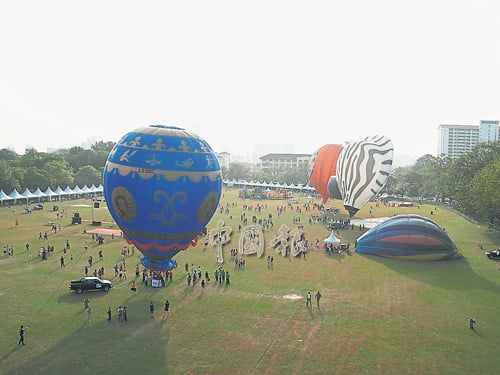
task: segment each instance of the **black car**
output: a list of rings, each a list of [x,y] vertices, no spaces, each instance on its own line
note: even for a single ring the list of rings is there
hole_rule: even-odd
[[[68,287],[71,290],[75,290],[77,294],[81,294],[84,290],[101,290],[107,293],[112,286],[111,281],[98,278],[99,277],[85,277],[78,280],[72,280]]]
[[[34,210],[43,210],[43,208],[44,208],[42,204],[35,204],[33,207]]]
[[[485,252],[485,254],[489,259],[496,260],[500,260],[500,249],[498,249],[494,250]]]

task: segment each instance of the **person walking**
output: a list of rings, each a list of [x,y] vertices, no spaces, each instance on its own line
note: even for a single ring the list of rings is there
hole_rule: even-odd
[[[472,330],[474,330],[474,326],[475,322],[476,322],[474,318],[470,318],[468,319],[469,327]]]
[[[85,310],[86,314],[87,322],[90,322],[91,312],[90,306],[89,308],[88,306]]]
[[[153,317],[154,311],[154,305],[152,301],[151,301],[149,306],[150,316]]]
[[[312,298],[311,291],[307,291],[306,298],[306,307],[311,307],[312,305]]]
[[[21,324],[19,331],[19,336],[20,336],[19,340],[18,345],[25,345],[24,339],[25,327],[22,325]]]
[[[107,311],[108,321],[111,321],[111,309],[109,306]]]
[[[170,304],[168,300],[167,299],[164,305],[164,312],[162,320],[163,319],[168,318],[170,313]]]
[[[136,282],[134,280],[131,285],[131,291],[135,292],[133,293],[136,294],[137,290]]]
[[[320,300],[322,295],[321,295],[320,291],[317,291],[316,295],[315,296],[317,302],[317,306],[319,309],[320,305]]]

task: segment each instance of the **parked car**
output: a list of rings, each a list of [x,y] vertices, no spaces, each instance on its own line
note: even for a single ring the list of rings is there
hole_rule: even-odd
[[[42,204],[35,204],[33,208],[35,210],[43,210],[43,208],[44,208]]]
[[[68,287],[71,290],[75,290],[77,294],[81,294],[85,290],[102,290],[107,293],[112,286],[111,281],[98,278],[99,277],[84,277],[79,280],[75,280],[71,281]]]
[[[500,249],[498,249],[494,250],[485,252],[485,254],[489,259],[496,260],[500,260]]]

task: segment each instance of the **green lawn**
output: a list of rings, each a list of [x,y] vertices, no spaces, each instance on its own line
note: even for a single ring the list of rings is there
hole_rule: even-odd
[[[266,245],[283,223],[294,229],[293,218],[300,217],[307,239],[325,239],[330,233],[321,223],[308,224],[310,212],[288,209],[281,217],[276,214],[276,205],[285,205],[284,201],[241,201],[234,190],[225,190],[221,205],[229,207],[229,214],[217,212],[207,228],[214,228],[220,219],[233,228],[230,242],[224,246],[225,267],[231,272],[231,285],[218,285],[212,280],[203,290],[199,284],[188,288],[183,265],[186,261],[213,275],[216,260],[214,247],[204,248],[203,239],[195,247],[179,253],[175,258],[179,263],[172,282],[163,288],[145,287],[139,279],[136,296],[130,290],[134,267],[139,261],[139,253],[127,256],[128,280],[122,281],[114,276],[113,265],[120,261],[120,251],[126,243],[122,239],[106,237],[104,245],[98,246],[84,230],[92,229],[87,220],[101,220],[104,228],[114,228],[106,206],[91,210],[91,200],[65,201],[57,204],[66,211],[66,218],[58,219],[48,203],[44,210],[22,215],[22,206],[0,208],[0,237],[4,245],[14,245],[14,256],[0,254],[0,272],[2,284],[0,291],[0,374],[390,374],[497,374],[499,361],[495,353],[500,344],[500,326],[497,315],[500,310],[500,264],[487,259],[479,246],[489,249],[500,248],[500,237],[497,233],[469,222],[440,206],[432,219],[445,228],[464,256],[461,260],[430,262],[395,260],[357,254],[329,255],[315,248],[304,258],[285,258],[267,245],[263,257],[247,256],[244,270],[235,270],[229,250],[238,247],[240,215],[263,217],[273,214],[274,228],[265,231]],[[97,267],[104,266],[113,287],[109,293],[93,292],[78,295],[68,290],[68,280],[80,278],[90,253]],[[436,207],[424,205],[420,208],[372,207],[373,215],[383,217],[412,212],[426,216]],[[306,309],[305,299],[283,298],[295,294],[304,297],[308,289],[322,292],[321,308]],[[55,254],[43,262],[37,255],[37,249],[46,244],[55,245]],[[353,242],[362,232],[357,228],[340,232],[341,241]],[[116,314],[117,306],[127,305],[129,322],[119,323]],[[64,269],[60,267],[59,259],[67,238],[71,244]],[[17,345],[20,324],[28,325],[25,347]],[[169,319],[162,320],[162,305],[168,298],[172,310]],[[91,299],[91,322],[86,321],[83,298]],[[80,225],[71,225],[71,216],[77,210],[85,221]],[[47,222],[61,223],[61,230],[54,234]],[[467,329],[468,317],[476,318],[476,330]],[[369,206],[359,211],[357,218],[368,218]],[[274,268],[267,267],[266,255],[274,255]],[[153,317],[148,313],[150,300],[157,306]],[[265,206],[260,215],[253,210],[258,203]],[[112,307],[113,319],[107,322],[107,307]],[[38,240],[39,232],[47,232],[48,240]],[[30,243],[33,259],[29,259],[25,243]],[[104,260],[98,261],[98,250],[103,250]],[[300,196],[298,207],[303,207],[306,198]],[[90,243],[89,251],[82,248],[85,241]],[[328,202],[341,208],[340,201]],[[251,210],[243,209],[244,204],[253,206]]]

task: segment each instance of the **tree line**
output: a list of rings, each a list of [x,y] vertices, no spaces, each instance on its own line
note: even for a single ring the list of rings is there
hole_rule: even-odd
[[[381,192],[394,196],[408,197],[416,199],[432,199],[448,204],[476,220],[494,222],[500,221],[500,142],[479,144],[469,152],[458,158],[438,157],[427,154],[419,158],[414,165],[395,168]],[[43,192],[47,187],[88,186],[101,184],[104,166],[109,153],[114,146],[114,142],[98,141],[89,149],[74,147],[67,149],[61,149],[53,153],[40,152],[31,148],[26,150],[24,156],[7,149],[0,150],[0,186],[8,195],[14,188],[21,192],[27,188],[32,191],[39,187]],[[230,164],[228,168],[222,168],[223,179],[229,179],[300,184],[307,185],[308,179],[307,165],[303,164],[296,167],[276,168],[260,170],[257,165],[236,162]]]
[[[500,222],[500,142],[494,143],[480,143],[469,152],[456,159],[445,157],[438,157],[427,154],[419,158],[413,165],[404,167],[397,167],[389,177],[380,195],[385,193],[390,196],[405,197],[421,200],[434,200],[451,206],[455,209],[479,221],[490,222]],[[307,166],[290,167],[283,169],[255,170],[254,166],[242,163],[231,163],[225,174],[228,179],[285,183],[308,184]]]
[[[114,142],[105,142],[96,142],[90,149],[84,149],[80,147],[74,147],[67,149],[61,149],[52,153],[39,152],[32,148],[26,149],[24,155],[19,155],[13,151],[6,149],[0,150],[0,186],[7,195],[15,189],[22,193],[27,187],[31,192],[38,188],[43,191],[48,187],[55,188],[59,186],[64,189],[67,185],[73,187],[77,185],[82,187],[86,184],[89,188],[93,184],[97,186],[102,183],[103,169],[109,153],[114,145]]]

